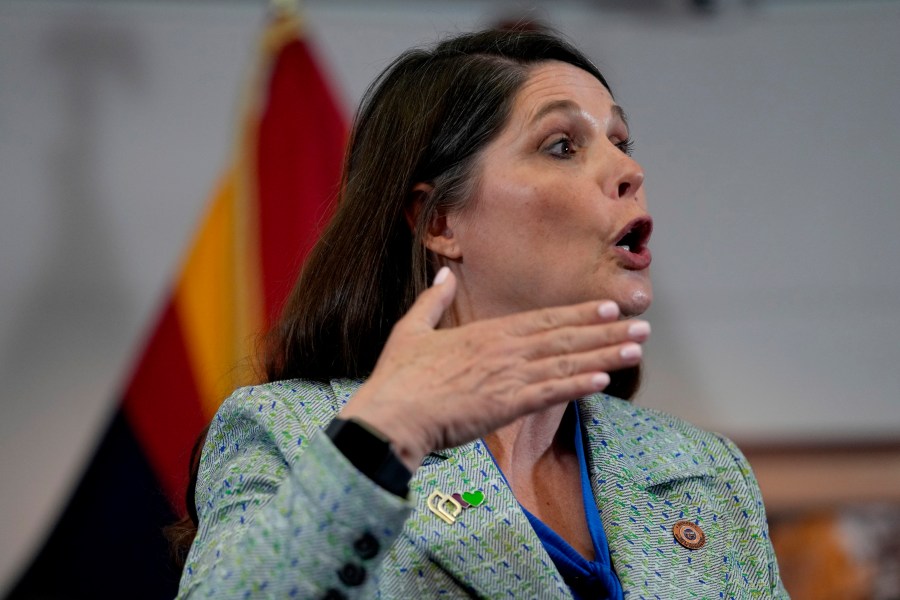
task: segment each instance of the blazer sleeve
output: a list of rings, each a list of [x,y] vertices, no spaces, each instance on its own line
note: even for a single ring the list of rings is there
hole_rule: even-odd
[[[182,576],[178,598],[280,598],[371,597],[377,586],[379,566],[411,511],[413,503],[389,493],[355,469],[322,431],[337,411],[333,398],[305,398],[309,401],[293,402],[270,386],[240,389],[223,403],[212,424],[203,451],[197,487],[197,506],[200,525]]]
[[[730,454],[745,486],[747,502],[742,509],[753,522],[754,528],[759,534],[764,550],[764,560],[766,564],[762,567],[767,570],[770,597],[776,600],[789,600],[789,596],[781,581],[778,564],[769,534],[769,530],[761,492],[758,483],[746,458],[737,446],[729,439],[721,435],[717,435]]]

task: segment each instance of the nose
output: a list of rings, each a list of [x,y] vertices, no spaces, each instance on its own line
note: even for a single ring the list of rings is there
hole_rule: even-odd
[[[644,173],[642,167],[631,157],[620,153],[614,169],[611,174],[606,186],[606,193],[611,197],[617,199],[630,199],[634,198],[644,182]]]

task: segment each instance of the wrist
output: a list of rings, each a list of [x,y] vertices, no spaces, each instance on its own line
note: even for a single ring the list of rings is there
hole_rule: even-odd
[[[338,418],[356,421],[376,432],[388,442],[392,451],[400,461],[411,473],[415,473],[428,451],[424,444],[419,443],[415,437],[408,434],[404,427],[398,424],[398,419],[385,418],[372,414],[364,414],[348,408],[339,413]]]
[[[424,435],[418,435],[417,429],[408,415],[392,416],[391,411],[382,410],[378,409],[380,403],[369,397],[367,388],[364,384],[353,396],[350,401],[341,411],[338,417],[342,419],[358,419],[373,428],[389,441],[393,451],[402,463],[413,473],[418,469],[424,458],[432,448],[424,440]]]
[[[339,418],[334,419],[324,431],[334,445],[356,469],[384,489],[400,497],[406,497],[408,493],[408,485],[413,472],[395,453],[389,440],[379,430],[359,418]]]

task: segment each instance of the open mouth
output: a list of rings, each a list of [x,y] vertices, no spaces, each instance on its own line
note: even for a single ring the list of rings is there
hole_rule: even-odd
[[[650,237],[652,230],[652,220],[648,218],[640,218],[633,221],[624,229],[615,245],[627,251],[635,254],[639,254],[645,249]]]

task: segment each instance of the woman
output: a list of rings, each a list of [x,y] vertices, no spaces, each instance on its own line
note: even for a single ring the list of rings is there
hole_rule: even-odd
[[[651,300],[649,239],[652,223],[646,209],[642,168],[631,158],[628,126],[603,77],[584,55],[556,37],[542,33],[489,31],[455,37],[428,51],[407,51],[371,87],[354,124],[337,212],[308,260],[274,336],[268,366],[270,384],[239,390],[223,404],[210,429],[200,466],[196,501],[200,524],[181,584],[180,597],[424,598],[429,597],[602,598],[785,597],[770,544],[759,490],[743,457],[730,442],[663,414],[600,393],[631,397],[649,325],[633,318],[646,310]]]

